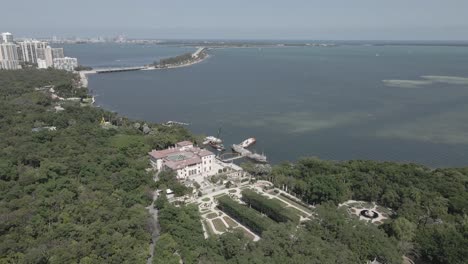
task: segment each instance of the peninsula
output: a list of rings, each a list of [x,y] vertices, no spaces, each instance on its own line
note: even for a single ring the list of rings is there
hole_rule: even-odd
[[[198,48],[196,52],[192,53],[187,53],[174,57],[173,57],[162,59],[158,62],[154,62],[153,66],[155,70],[156,69],[160,69],[175,68],[189,66],[200,62],[207,58],[207,48],[201,47],[202,48]],[[152,67],[148,67],[149,70]]]
[[[208,49],[204,47],[200,47],[193,53],[187,53],[173,57],[165,58],[148,65],[140,66],[125,67],[105,68],[87,69],[82,71],[78,71],[81,81],[81,85],[84,87],[88,87],[88,82],[87,75],[92,74],[113,73],[117,72],[147,70],[174,69],[175,68],[187,67],[201,62],[210,56],[207,54]]]

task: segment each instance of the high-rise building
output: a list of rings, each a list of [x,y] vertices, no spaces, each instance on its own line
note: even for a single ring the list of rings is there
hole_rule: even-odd
[[[19,48],[21,54],[20,56],[24,62],[33,63],[37,63],[37,50],[41,48],[46,48],[47,46],[47,42],[45,42],[34,40],[30,40],[28,41],[18,42]]]
[[[54,66],[54,59],[59,58],[64,58],[64,53],[63,48],[52,48],[49,46],[45,47],[47,48],[38,48],[37,51],[37,58],[38,68],[46,68]],[[39,65],[39,60],[41,60],[41,65]]]
[[[54,61],[54,68],[62,70],[73,71],[78,66],[78,62],[76,58],[73,58],[65,57],[63,58],[56,58],[52,61]]]
[[[20,64],[17,50],[17,46],[13,43],[6,42],[8,43],[1,43],[0,46],[0,69],[4,69],[11,70],[19,69],[21,68]]]
[[[38,58],[37,61],[38,67],[36,68],[41,69],[46,69],[50,67],[49,65],[48,67],[46,60],[45,60]]]
[[[1,33],[1,38],[0,43],[13,43],[13,35],[11,33],[7,32],[3,33]]]
[[[64,58],[64,49],[62,48],[53,48],[51,49],[52,51],[52,57],[55,58]]]
[[[37,53],[38,67],[41,68],[45,68],[52,67],[53,65],[53,59],[52,50],[49,45],[45,48],[39,48],[37,49]],[[43,67],[43,61],[45,61],[45,67]],[[41,65],[39,65],[39,60],[41,60]]]

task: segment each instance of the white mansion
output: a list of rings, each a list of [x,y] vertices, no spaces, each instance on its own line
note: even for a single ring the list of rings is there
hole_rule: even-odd
[[[151,163],[153,167],[160,171],[169,170],[176,171],[178,180],[186,180],[198,176],[208,176],[215,175],[218,171],[215,162],[215,154],[205,149],[194,146],[192,142],[187,141],[183,141],[178,143],[173,147],[163,150],[152,150],[149,154]]]

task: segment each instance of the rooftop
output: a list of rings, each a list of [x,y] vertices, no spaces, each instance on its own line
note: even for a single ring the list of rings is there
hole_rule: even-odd
[[[193,145],[193,143],[189,141],[184,141],[176,143],[176,146],[181,147],[183,147]]]
[[[163,159],[166,166],[174,170],[182,169],[182,168],[200,163],[202,162],[202,157],[209,156],[214,154],[208,150],[193,146],[193,143],[189,141],[181,141],[183,142],[176,143],[176,147],[169,148],[164,150],[153,150],[148,154],[155,159]],[[188,148],[188,146],[192,146]]]

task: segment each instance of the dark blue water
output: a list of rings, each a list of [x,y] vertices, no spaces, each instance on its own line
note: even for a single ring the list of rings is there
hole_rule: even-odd
[[[239,142],[248,137],[257,137],[255,149],[266,154],[272,162],[293,161],[304,156],[313,156],[333,160],[364,159],[415,162],[433,166],[468,166],[468,68],[468,47],[368,46],[342,46],[334,48],[303,47],[279,48],[219,49],[210,51],[211,57],[202,63],[191,67],[166,70],[131,72],[90,76],[90,87],[97,96],[97,103],[103,107],[130,117],[159,122],[174,120],[192,123],[190,129],[196,133],[215,135],[218,127],[222,127],[222,136],[227,145]],[[112,63],[113,59],[119,57],[131,62],[121,65],[152,61],[149,57],[163,57],[186,52],[188,48],[129,46],[121,49],[113,47],[114,51],[102,56],[102,64],[99,54],[104,45],[96,45],[74,50],[74,55],[89,65],[104,65]],[[436,78],[422,85],[411,83],[426,75],[446,76]],[[384,84],[383,80],[409,80],[390,86]],[[96,54],[89,59],[87,53]]]

